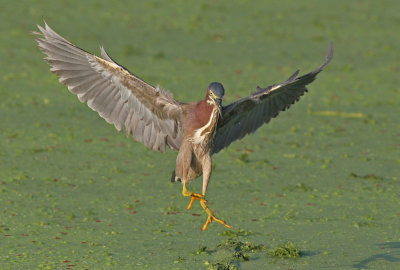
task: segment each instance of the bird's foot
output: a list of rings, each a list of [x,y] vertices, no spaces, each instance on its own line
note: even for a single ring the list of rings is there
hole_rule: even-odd
[[[232,228],[231,226],[227,224],[222,220],[219,219],[215,217],[213,213],[206,204],[207,200],[205,199],[205,195],[197,194],[199,193],[189,192],[186,187],[186,185],[184,182],[183,186],[183,190],[182,192],[183,196],[190,196],[191,200],[186,210],[190,210],[194,201],[199,200],[202,207],[206,212],[208,215],[207,221],[206,222],[202,228],[203,231],[206,230],[207,226],[214,220],[228,228]]]
[[[204,231],[206,230],[208,225],[214,220],[219,223],[223,225],[228,228],[233,228],[224,221],[215,217],[211,210],[210,210],[206,204],[207,201],[204,199],[203,199],[199,201],[204,210],[207,212],[208,216],[207,220],[202,229]]]
[[[187,208],[187,210],[190,210],[194,201],[196,200],[200,200],[201,203],[202,200],[206,201],[204,195],[203,195],[196,193],[191,193],[190,196],[191,196],[191,200]]]
[[[197,193],[191,192],[188,191],[186,187],[186,183],[184,181],[183,186],[182,195],[185,196],[190,196],[191,198],[191,200],[187,208],[187,210],[190,210],[194,201],[197,199],[198,200],[205,200],[204,197],[206,196]]]

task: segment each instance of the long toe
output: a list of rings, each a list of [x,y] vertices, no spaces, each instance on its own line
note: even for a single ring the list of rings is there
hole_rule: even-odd
[[[204,199],[199,201],[201,205],[208,215],[207,221],[206,222],[202,228],[203,231],[206,230],[208,225],[214,220],[219,223],[223,225],[228,228],[233,228],[224,221],[215,217],[213,213],[206,204],[207,201]]]
[[[232,228],[232,227],[222,220],[219,219],[212,215],[213,216],[208,216],[207,220],[203,227],[202,226],[202,231],[205,231],[206,230],[208,225],[214,220],[219,223],[223,225],[228,228]]]
[[[191,196],[191,200],[187,208],[187,210],[190,210],[194,201],[197,200],[201,200],[199,201],[205,200],[203,195],[197,194],[198,193],[193,193],[189,196]]]

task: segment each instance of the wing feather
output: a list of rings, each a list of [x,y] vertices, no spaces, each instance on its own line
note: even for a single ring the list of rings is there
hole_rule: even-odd
[[[137,140],[143,142],[143,138],[144,124],[142,121],[138,121],[136,125],[136,127],[134,127],[134,131],[132,128],[132,136]]]
[[[103,82],[99,80],[97,80],[92,81],[87,81],[83,82],[83,86],[84,85],[88,84],[87,90],[83,89],[81,90],[84,90],[77,94],[78,99],[82,102],[86,102],[91,99],[93,98],[100,93],[98,90],[100,86],[101,86]],[[80,86],[79,84],[75,86],[71,86],[71,88],[79,87]]]
[[[126,118],[126,113],[125,115],[124,110],[125,102],[121,99],[120,98],[117,102],[116,106],[114,107],[112,112],[111,113],[109,121],[106,119],[108,123],[112,124],[114,123],[115,128],[119,131],[121,131],[122,127],[122,123],[126,122],[125,121],[125,119],[121,121],[119,120],[120,116],[121,118],[125,116]]]
[[[125,121],[126,135],[128,136],[133,135],[136,128],[137,124],[139,121],[139,117],[138,115],[134,115],[133,111],[129,111],[127,115],[127,117]]]
[[[102,58],[93,55],[81,49],[60,36],[45,23],[44,27],[38,26],[40,32],[34,33],[40,35],[36,40],[40,48],[46,55],[45,59],[51,66],[51,71],[59,76],[59,81],[65,84],[72,93],[76,94],[80,102],[87,102],[88,106],[94,110],[109,123],[113,124],[119,132],[124,127],[128,136],[132,136],[136,140],[143,143],[152,150],[165,152],[166,146],[175,149],[179,149],[183,135],[181,103],[175,100],[171,94],[159,88],[154,87],[142,80],[114,61],[101,46],[100,49]]]
[[[298,77],[299,69],[284,82],[280,84],[274,85],[264,88],[257,87],[257,91],[242,99],[223,107],[222,112],[223,118],[218,124],[213,150],[213,153],[217,153],[224,148],[228,146],[233,142],[244,137],[246,135],[254,132],[265,123],[278,116],[280,112],[287,109],[298,100],[307,90],[306,86],[315,80],[317,74],[329,63],[333,56],[333,46],[331,42],[326,60],[320,67],[313,71],[302,76]]]
[[[83,57],[81,57],[85,54],[81,52],[72,47],[72,48],[68,50],[66,46],[60,46],[60,44],[54,43],[52,43],[46,39],[44,39],[40,38],[41,44],[42,49],[49,55],[49,58],[55,57],[58,59],[68,62],[72,60],[76,60],[75,61],[84,63],[85,62]]]

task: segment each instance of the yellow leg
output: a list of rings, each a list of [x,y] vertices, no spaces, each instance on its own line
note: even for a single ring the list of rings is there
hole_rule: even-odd
[[[184,181],[183,185],[183,189],[182,192],[183,196],[191,196],[191,200],[187,208],[187,210],[190,210],[193,203],[195,199],[200,200],[205,200],[203,195],[197,193],[189,192],[186,187],[186,183]]]
[[[206,230],[207,226],[214,220],[228,228],[232,228],[231,226],[227,224],[223,221],[215,217],[211,210],[210,210],[206,204],[205,196],[197,193],[189,192],[186,187],[186,183],[184,181],[183,185],[183,189],[182,192],[183,196],[191,196],[191,200],[187,208],[187,210],[189,210],[195,200],[199,200],[202,207],[206,212],[209,215],[205,224],[202,228],[203,231]]]

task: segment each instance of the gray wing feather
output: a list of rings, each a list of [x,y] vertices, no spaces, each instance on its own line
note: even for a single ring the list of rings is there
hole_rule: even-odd
[[[172,95],[159,88],[155,88],[134,75],[111,59],[104,49],[100,47],[102,58],[97,57],[77,47],[56,33],[45,23],[44,27],[38,26],[40,33],[34,33],[41,36],[36,39],[41,50],[48,56],[44,59],[51,65],[51,71],[59,76],[59,81],[65,84],[72,93],[76,94],[81,102],[87,102],[88,106],[95,111],[109,123],[114,124],[117,130],[126,129],[127,136],[131,135],[134,139],[144,144],[152,150],[165,152],[166,145],[174,149],[179,149],[183,137],[182,122],[182,110],[179,102],[174,99]]]
[[[257,87],[257,91],[242,99],[223,107],[222,112],[223,118],[218,124],[213,150],[213,153],[217,153],[224,148],[228,146],[233,142],[240,139],[249,134],[254,132],[265,123],[267,123],[273,118],[278,116],[280,112],[287,109],[298,100],[307,90],[306,86],[315,80],[317,74],[329,63],[333,56],[333,45],[331,42],[326,60],[320,67],[313,71],[298,78],[299,70],[298,70],[284,82],[280,84],[274,85],[264,88]]]

